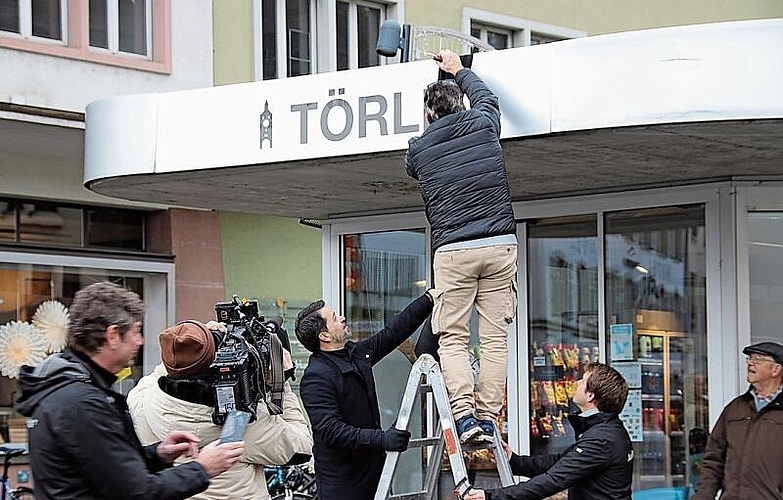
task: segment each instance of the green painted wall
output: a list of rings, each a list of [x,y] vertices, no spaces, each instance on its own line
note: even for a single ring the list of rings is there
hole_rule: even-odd
[[[405,4],[406,23],[439,26],[461,31],[462,22],[462,7],[468,7],[584,31],[591,35],[646,28],[734,20],[783,17],[783,0],[656,0],[560,0],[556,1],[504,0],[463,1],[457,0],[408,0]]]
[[[248,82],[253,81],[253,6],[251,0],[215,0],[213,4],[213,25],[214,51],[213,55],[214,73],[214,84],[219,85]]]
[[[236,293],[241,296],[298,302],[316,300],[322,296],[321,263],[321,230],[298,224],[297,219],[226,212],[220,212],[221,233],[226,295]]]

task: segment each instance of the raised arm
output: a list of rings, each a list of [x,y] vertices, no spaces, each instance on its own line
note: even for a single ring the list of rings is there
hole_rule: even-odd
[[[371,354],[371,364],[375,364],[392,351],[406,339],[411,336],[430,314],[434,303],[431,295],[427,292],[412,302],[396,316],[379,332],[371,337],[361,341]]]

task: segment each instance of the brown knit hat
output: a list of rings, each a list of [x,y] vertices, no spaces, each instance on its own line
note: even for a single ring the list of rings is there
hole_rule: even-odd
[[[215,346],[213,336],[203,323],[193,320],[187,320],[179,323],[165,330],[159,334],[159,341],[163,363],[169,375],[173,377],[185,377],[205,374],[215,357]]]

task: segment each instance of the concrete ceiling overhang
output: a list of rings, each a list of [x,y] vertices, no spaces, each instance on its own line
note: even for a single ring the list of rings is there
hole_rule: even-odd
[[[503,141],[512,197],[520,200],[686,184],[742,178],[783,179],[783,119],[686,124],[675,124],[595,130]],[[403,168],[404,150],[335,158],[261,165],[250,165],[208,170],[116,177],[94,181],[90,188],[107,195],[134,200],[235,211],[323,219],[359,213],[395,212],[421,208],[422,204],[416,182],[406,176]]]
[[[513,199],[520,200],[738,179],[783,179],[783,60],[777,51],[783,44],[783,19],[659,29],[587,38],[534,47],[476,54],[472,67],[499,96],[503,115],[503,144]],[[420,62],[178,93],[128,97],[94,103],[87,110],[85,185],[97,193],[145,202],[321,219],[351,215],[421,209],[416,182],[406,177],[402,163],[408,138],[421,134],[421,90],[434,76],[432,62]],[[274,110],[274,136],[265,143],[263,111]]]

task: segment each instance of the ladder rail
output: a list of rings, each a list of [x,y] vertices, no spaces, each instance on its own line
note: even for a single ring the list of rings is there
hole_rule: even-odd
[[[439,364],[429,354],[424,354],[413,364],[406,386],[395,427],[401,430],[408,430],[411,415],[417,395],[421,395],[422,412],[426,414],[425,407],[433,402],[437,413],[437,424],[433,426],[435,434],[431,436],[426,432],[427,423],[423,421],[422,428],[423,438],[414,440],[410,447],[420,446],[427,455],[426,473],[423,482],[424,491],[395,495],[391,494],[392,484],[401,453],[388,451],[374,500],[385,500],[389,499],[406,500],[413,499],[432,500],[434,496],[443,452],[447,453],[455,485],[455,492],[461,499],[471,488],[461,445],[457,432],[445,384]],[[497,425],[493,422],[494,432],[491,445],[502,486],[509,486],[515,484],[509,462],[503,449],[501,436]],[[428,398],[429,390],[432,398]]]

